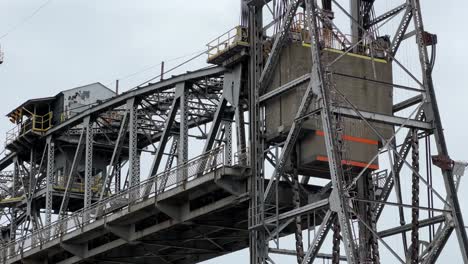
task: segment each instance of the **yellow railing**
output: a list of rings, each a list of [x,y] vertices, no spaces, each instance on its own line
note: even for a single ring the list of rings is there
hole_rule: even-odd
[[[66,188],[68,180],[68,177],[64,176],[59,176],[58,180],[54,186],[54,189],[64,191]],[[102,174],[99,174],[95,176],[94,177],[91,189],[94,193],[100,190],[102,186]],[[71,187],[70,191],[72,192],[79,193],[84,193],[85,191],[85,184],[83,183],[78,182],[74,182]]]
[[[237,26],[225,33],[220,36],[207,44],[208,52],[207,50],[208,56],[208,60],[218,55],[235,46],[239,45],[248,46],[248,31],[246,27],[241,26]]]
[[[48,131],[52,126],[53,113],[50,112],[45,115],[41,116],[40,115],[32,114],[30,118],[23,122],[18,124],[6,133],[6,146],[14,141],[19,137],[24,135],[32,131],[35,132],[42,133]]]
[[[32,118],[33,128],[32,126],[33,131],[38,132],[45,132],[51,128],[52,126],[52,120],[53,114],[54,113],[50,112],[48,114],[41,116],[37,115],[33,115]]]

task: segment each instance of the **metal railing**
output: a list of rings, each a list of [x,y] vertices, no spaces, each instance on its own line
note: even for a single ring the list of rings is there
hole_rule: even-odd
[[[41,116],[41,115],[32,114],[30,118],[23,122],[18,124],[6,133],[6,139],[5,146],[13,142],[18,138],[26,134],[31,131],[41,133],[48,131],[52,126],[53,117],[53,113],[51,112]]]
[[[379,196],[382,194],[382,190],[387,180],[388,174],[388,170],[384,170],[376,172],[375,172],[371,175],[373,183],[374,191],[374,195]]]
[[[21,255],[25,252],[41,246],[50,241],[59,238],[64,235],[80,229],[100,219],[105,216],[109,216],[119,210],[147,200],[194,179],[200,174],[204,175],[224,165],[224,148],[219,148],[206,153],[170,170],[158,174],[142,182],[138,185],[134,186],[101,201],[93,204],[89,207],[75,212],[67,217],[58,220],[49,225],[37,230],[32,233],[17,239],[3,246],[0,251],[1,259],[6,260]]]
[[[235,46],[239,45],[243,45],[248,46],[248,32],[246,27],[241,26],[237,26],[215,39],[207,44],[208,52],[207,50],[208,56],[208,61],[212,58],[217,56],[227,50]]]
[[[382,42],[382,38],[375,40],[366,37],[362,42],[354,46],[353,43],[357,37],[349,34],[346,34],[338,30],[332,28],[331,25],[326,26],[327,23],[323,23],[318,29],[320,43],[323,47],[336,50],[345,51],[353,47],[351,53],[357,53],[364,56],[382,58],[386,58],[387,54],[386,53],[386,43]],[[290,30],[294,39],[301,40],[303,44],[310,45],[311,38],[306,16],[302,13],[298,13],[295,18]]]
[[[53,188],[56,190],[65,190],[68,182],[69,177],[64,175],[60,175],[62,176],[58,176],[54,184]],[[95,192],[99,191],[101,189],[102,185],[102,172],[92,176],[92,183],[91,190]],[[68,190],[71,192],[84,193],[85,191],[85,183],[75,181],[71,184],[71,188]]]
[[[32,127],[33,131],[38,132],[45,132],[51,128],[52,126],[52,122],[53,114],[54,113],[50,112],[45,115],[42,116],[38,115],[33,115],[32,118]]]
[[[234,164],[239,165],[248,166],[250,162],[249,158],[250,158],[249,148],[247,147],[245,148],[240,150],[235,153],[234,154]]]
[[[6,133],[6,137],[5,146],[6,146],[12,143],[19,137],[30,131],[32,127],[32,123],[30,122],[25,122],[27,123],[17,125],[8,131]]]

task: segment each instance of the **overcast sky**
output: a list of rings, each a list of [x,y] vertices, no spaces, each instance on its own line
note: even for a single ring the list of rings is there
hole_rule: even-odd
[[[2,100],[0,114],[5,114],[27,99],[54,95],[63,90],[99,81],[111,87],[115,79],[122,79],[121,90],[126,90],[158,74],[160,62],[195,53],[204,49],[207,42],[239,23],[239,0],[202,0],[198,1],[182,0],[163,1],[147,0],[53,0],[28,22],[15,27],[46,1],[40,0],[0,0],[0,36],[8,33],[0,42],[5,53],[5,63],[0,66],[0,88]],[[468,12],[468,2],[460,0],[443,1],[423,1],[423,14],[427,31],[438,34],[439,40],[437,60],[434,75],[437,95],[451,157],[455,159],[468,160],[466,132],[468,128],[467,106],[468,94],[468,56],[466,50],[468,41],[465,17]],[[439,262],[461,263],[455,238],[453,234],[447,248]],[[244,251],[206,263],[248,263],[248,254]],[[468,218],[468,202],[465,196],[468,185],[466,179],[461,186],[461,202],[465,218]],[[5,117],[0,124],[0,136],[12,127]],[[183,69],[194,69],[204,66],[204,58]],[[169,62],[168,68],[184,60],[180,59]],[[289,258],[280,263],[295,263],[295,258]],[[391,5],[397,1],[384,0]],[[148,68],[142,73],[127,77]]]

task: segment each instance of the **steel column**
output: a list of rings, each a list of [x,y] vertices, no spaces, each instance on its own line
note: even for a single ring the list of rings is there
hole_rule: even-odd
[[[419,263],[419,253],[420,249],[419,240],[419,194],[420,191],[419,186],[419,176],[413,172],[412,175],[412,218],[411,243],[410,258],[411,264],[415,264]],[[415,171],[419,173],[419,147],[418,130],[412,130],[412,166]]]
[[[411,20],[413,16],[411,5],[407,5],[407,7],[399,26],[398,25],[397,31],[392,41],[392,42],[390,50],[392,57],[396,56],[398,50],[403,40],[408,27],[409,27]]]
[[[85,173],[84,178],[85,182],[84,203],[85,212],[83,215],[83,221],[86,222],[89,218],[89,213],[85,210],[91,206],[93,194],[92,190],[94,177],[93,172],[93,143],[94,145],[93,138],[94,138],[93,131],[93,122],[88,122],[86,127],[84,127],[86,135],[85,144]]]
[[[434,126],[434,135],[437,147],[438,155],[447,158],[449,157],[447,145],[446,143],[435,93],[432,77],[432,68],[427,49],[424,39],[425,35],[424,27],[422,19],[420,4],[419,0],[411,0],[412,11],[414,18],[414,22],[421,66],[423,78],[423,82],[427,97],[426,106],[424,110],[428,122],[433,122]],[[447,200],[451,206],[452,214],[455,224],[455,229],[464,263],[468,263],[468,239],[462,214],[454,182],[453,171],[450,169],[445,169],[441,168],[447,194]]]
[[[12,187],[12,191],[11,193],[13,197],[16,197],[18,193],[18,184],[21,176],[20,173],[20,168],[19,161],[17,156],[16,155],[13,159],[14,168],[13,177]],[[10,215],[10,232],[9,237],[10,241],[12,241],[16,239],[16,222],[17,212],[13,209],[11,207],[9,211]]]
[[[225,120],[224,122],[223,120],[224,126],[224,130],[225,144],[224,148],[225,154],[224,153],[225,164],[227,165],[231,165],[232,163],[232,125],[231,121],[227,120]]]
[[[167,159],[166,164],[164,170],[165,173],[162,179],[156,179],[155,181],[156,187],[155,185],[155,190],[159,190],[157,191],[162,192],[165,190],[169,176],[169,171],[170,171],[172,167],[174,162],[174,158],[177,156],[178,148],[178,137],[172,137],[172,141],[170,149],[169,156]]]
[[[340,254],[341,232],[339,222],[336,218],[332,225],[333,234],[332,243],[332,264],[339,264],[340,260]]]
[[[112,182],[114,174],[115,176],[115,192],[117,193],[120,188],[120,161],[121,163],[120,157],[122,149],[126,136],[126,132],[128,127],[129,119],[129,113],[134,105],[130,102],[126,107],[127,108],[122,118],[120,127],[110,162],[109,167],[104,180],[100,195],[99,200],[102,200],[106,191],[110,191],[110,186]]]
[[[179,106],[180,102],[180,98],[175,97],[171,105],[171,106],[169,114],[167,115],[167,119],[165,120],[165,124],[162,135],[160,139],[158,147],[151,166],[150,173],[148,177],[150,178],[156,175],[162,158],[164,154],[164,151],[170,135],[171,135],[171,132],[175,117],[177,113]]]
[[[297,152],[296,148],[291,155],[292,176],[292,180],[293,186],[292,185],[293,194],[293,202],[295,209],[300,208],[301,204],[300,196],[299,181],[298,171],[297,167],[298,165]],[[302,233],[302,219],[300,215],[295,217],[295,222],[296,228],[295,232],[296,246],[296,252],[297,260],[298,264],[302,264],[304,257],[304,249]]]
[[[45,220],[45,227],[51,224],[52,207],[53,195],[53,189],[55,169],[55,148],[52,136],[48,136],[46,141],[47,153],[47,157],[46,192],[46,197]],[[50,232],[47,236],[48,237],[50,236]]]
[[[179,122],[178,149],[177,160],[177,164],[180,165],[187,163],[188,159],[188,128],[189,108],[188,103],[189,89],[188,85],[184,82],[176,85],[176,97],[180,98]],[[177,184],[183,184],[187,180],[188,174],[187,168],[183,168],[178,172],[177,179]]]
[[[223,116],[224,118],[224,113],[227,106],[228,101],[222,96],[215,112],[213,121],[210,128],[202,153],[206,153],[212,149],[222,121]]]
[[[90,123],[90,119],[91,118],[87,117],[83,119],[82,125],[82,129],[75,153],[68,175],[67,182],[59,211],[59,217],[62,218],[65,216],[65,213],[68,208],[68,204],[71,190],[74,183],[75,183],[76,171],[77,168],[82,156],[83,148],[85,147],[86,137],[86,129]]]
[[[249,9],[250,48],[249,77],[249,117],[250,159],[252,174],[250,181],[249,227],[251,228],[249,233],[250,261],[251,264],[265,264],[268,258],[268,245],[266,241],[266,233],[263,226],[264,218],[264,204],[263,200],[264,192],[264,148],[262,136],[262,121],[259,102],[260,90],[259,92],[260,82],[260,78],[263,67],[263,19],[262,6],[250,6]]]
[[[127,101],[127,105],[130,109],[129,118],[129,125],[128,129],[129,133],[129,186],[130,188],[139,184],[140,180],[140,153],[138,150],[138,104],[136,103],[135,98],[132,98]]]
[[[313,240],[310,245],[304,257],[302,264],[309,264],[314,263],[315,258],[316,258],[323,243],[327,235],[333,224],[336,220],[336,213],[335,213],[330,210],[329,209],[323,218],[322,223],[318,229]]]
[[[119,158],[119,161],[115,163],[115,164],[114,168],[112,172],[115,177],[114,181],[115,185],[114,187],[115,187],[114,191],[115,193],[119,193],[121,189],[121,170],[122,162]]]
[[[280,57],[281,50],[288,39],[290,33],[290,29],[295,17],[297,9],[302,1],[300,0],[291,0],[284,15],[283,22],[279,31],[275,38],[272,48],[258,81],[259,81],[258,86],[260,96],[266,88],[270,83],[276,66]]]
[[[331,99],[329,94],[330,90],[328,76],[324,75],[323,67],[321,62],[319,42],[319,36],[317,24],[316,3],[311,0],[306,0],[309,29],[311,30],[311,37],[312,69],[312,87],[308,88],[304,96],[305,98],[312,97],[312,90],[317,94],[321,104],[322,109],[321,113],[323,130],[329,165],[330,173],[333,189],[330,195],[330,206],[331,210],[338,213],[338,217],[342,234],[343,242],[348,262],[351,264],[358,263],[358,258],[349,220],[348,203],[346,196],[350,196],[344,190],[344,176],[343,169],[341,165],[341,154],[338,148],[336,125],[334,122],[334,117],[330,109]],[[306,111],[310,102],[306,105],[304,99],[301,105],[301,110]]]

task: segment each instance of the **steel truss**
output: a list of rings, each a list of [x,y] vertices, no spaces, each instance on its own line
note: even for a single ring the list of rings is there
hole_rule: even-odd
[[[347,263],[380,263],[380,251],[384,250],[400,263],[435,263],[452,230],[456,231],[463,261],[467,263],[467,238],[457,196],[451,165],[440,166],[446,189],[439,189],[421,175],[419,167],[420,160],[418,142],[424,137],[428,143],[432,138],[437,146],[437,159],[442,160],[441,164],[450,164],[431,76],[432,64],[427,47],[436,44],[428,42],[429,33],[424,31],[419,1],[415,0],[402,3],[378,16],[374,15],[374,1],[352,0],[350,12],[335,1],[322,1],[321,5],[317,5],[317,1],[285,1],[283,13],[272,41],[273,46],[264,65],[254,62],[260,49],[255,46],[263,37],[251,33],[251,67],[260,67],[250,70],[251,86],[251,109],[251,123],[264,124],[263,108],[269,100],[295,89],[305,82],[309,83],[289,132],[283,142],[272,146],[258,142],[251,143],[251,148],[256,149],[256,155],[252,159],[252,165],[258,168],[253,175],[260,179],[265,178],[264,164],[271,163],[275,169],[265,190],[252,187],[252,198],[257,201],[251,205],[258,219],[251,227],[256,240],[251,240],[251,263],[275,263],[268,253],[296,255],[298,263],[312,263],[318,255],[330,229],[334,232],[334,242],[331,259],[337,264],[340,260],[340,240],[344,245]],[[369,40],[377,37],[375,32],[379,25],[397,17],[402,19],[388,47],[377,47],[384,50],[391,62],[401,68],[417,84],[416,88],[406,87],[393,83],[388,85],[396,89],[409,89],[416,91],[417,95],[394,105],[394,113],[402,111],[410,114],[401,117],[385,116],[360,110],[335,88],[333,82],[333,63],[324,66],[319,57],[324,46],[319,32],[327,25],[337,32],[341,32],[328,17],[332,5],[351,20],[352,38],[346,40],[345,53],[363,51],[356,48],[366,42],[370,46]],[[315,116],[321,116],[330,169],[332,191],[326,206],[310,206],[298,216],[285,212],[279,213],[269,206],[275,199],[275,183],[284,180],[295,186],[297,179],[296,173],[289,173],[290,160],[294,153],[297,139],[304,121]],[[374,159],[387,152],[392,171],[380,177],[368,174],[364,168],[352,182],[346,182],[344,178],[337,129],[339,117],[355,118],[362,121],[381,138],[383,145]],[[305,4],[308,26],[311,38],[312,72],[269,92],[264,91],[285,42],[291,41],[285,36],[294,20],[297,8]],[[400,45],[411,38],[416,40],[422,74],[410,72],[398,59]],[[296,253],[280,248],[278,240],[274,240],[275,246],[268,251],[261,250],[271,245],[270,238],[281,237],[281,231],[296,222]],[[302,246],[302,227],[300,221],[313,215],[322,214],[322,223],[309,246]],[[382,231],[376,229],[385,204],[398,207],[401,226]],[[250,5],[250,28],[252,32],[260,28],[252,18],[259,16],[261,7],[270,10],[279,3],[272,1],[247,1]],[[401,185],[402,170],[412,173],[412,204],[403,203],[402,193],[406,191]],[[427,208],[420,205],[419,197],[421,192],[420,181],[424,184],[430,197],[436,196],[445,205],[444,209],[436,208],[432,202]],[[404,247],[401,254],[389,246],[383,238],[389,235],[401,235]],[[395,133],[391,138],[384,138],[375,127],[375,122],[394,125]],[[354,196],[355,188],[360,186],[361,178],[366,178],[369,191],[363,196]],[[423,219],[420,210],[436,211],[441,210],[442,214],[436,217]],[[336,106],[329,93],[338,95],[348,106]],[[411,224],[406,224],[404,207],[412,210]],[[430,227],[430,241],[422,240],[420,233],[428,234],[422,227]],[[263,218],[271,214],[279,220],[272,226]],[[318,109],[310,111],[312,98],[321,102]],[[251,131],[251,138],[257,133],[265,133],[261,126]],[[397,203],[388,202],[391,193],[396,194]],[[433,165],[429,153],[424,162],[429,167]],[[269,234],[264,241],[259,237],[258,232]],[[401,141],[400,131],[405,131],[409,134]],[[412,152],[412,162],[406,161],[408,154]],[[364,215],[358,210],[366,208],[368,215]],[[309,183],[309,177],[303,177],[302,182]],[[413,22],[415,30],[407,32]],[[411,240],[406,240],[410,230]],[[304,255],[302,248],[308,248]],[[297,192],[305,192],[297,187]],[[323,209],[328,212],[323,216]],[[365,79],[371,83],[373,79]],[[363,207],[363,202],[369,206]]]
[[[225,67],[211,67],[145,85],[110,99],[56,125],[38,138],[35,143],[7,155],[0,162],[2,238],[1,258],[6,264],[24,260],[42,263],[56,260],[44,253],[34,259],[28,255],[58,241],[63,263],[86,261],[111,263],[120,257],[137,264],[138,257],[156,259],[162,263],[194,263],[249,246],[251,264],[275,263],[275,254],[293,256],[299,264],[313,263],[317,259],[328,259],[335,263],[387,263],[435,263],[453,231],[457,236],[464,262],[468,264],[468,241],[458,200],[452,161],[449,157],[432,81],[432,60],[426,47],[434,45],[423,26],[419,0],[404,1],[379,15],[375,14],[374,1],[351,0],[349,11],[334,0],[294,0],[282,1],[244,0],[242,23],[249,28],[250,59]],[[374,78],[360,78],[369,85],[383,85],[414,94],[393,104],[393,115],[361,110],[337,88],[336,78],[354,80],[359,77],[338,73],[333,65],[349,54],[365,57],[373,63],[375,77],[376,51],[384,52],[386,62],[399,67],[414,82],[413,86],[382,82]],[[216,211],[232,205],[236,214],[246,215],[242,222],[228,226],[229,219],[213,220],[208,217],[201,220],[189,220],[191,203],[185,199],[192,185],[214,171],[214,183],[223,190],[223,197],[213,203]],[[343,119],[358,120],[378,137],[380,144],[373,159],[352,177],[344,165]],[[298,167],[298,140],[304,132],[303,125],[310,119],[318,120],[322,128],[329,168],[326,183],[320,182],[312,175],[302,175]],[[310,50],[311,72],[269,91],[282,51],[294,39],[291,32],[300,25],[307,34],[301,40]],[[291,126],[280,140],[268,141],[266,137],[266,108],[270,100],[295,90],[303,84],[307,85]],[[156,213],[139,231],[134,224],[118,224],[104,223],[102,228],[112,242],[92,248],[89,241],[61,241],[71,235],[71,226],[84,230],[112,215],[131,213],[148,200],[155,207],[142,213],[128,216],[124,221]],[[399,60],[399,48],[411,40],[416,40],[422,74],[411,72]],[[388,46],[382,47],[376,32],[381,25],[397,17],[401,20]],[[167,227],[183,230],[178,237],[150,241],[146,229],[157,230],[168,221]],[[322,55],[327,46],[323,32],[332,32],[331,38],[336,40],[341,54],[332,62],[323,60]],[[54,157],[73,145],[69,171],[59,173]],[[432,164],[441,168],[445,189],[432,185]],[[335,26],[333,13],[350,20],[351,36],[344,35],[347,30]],[[381,216],[393,208],[397,208],[399,224],[390,227]],[[106,168],[98,178],[93,166],[101,152],[107,155]],[[369,166],[377,159],[386,159],[388,170],[372,171]],[[217,174],[220,167],[225,171],[234,168],[241,170],[240,175],[227,179]],[[175,189],[185,194],[170,202],[158,199]],[[283,248],[283,237],[293,234],[296,250]],[[404,202],[405,187],[402,182],[411,178],[411,202]],[[140,245],[131,255],[119,255],[118,247]],[[392,136],[383,136],[377,125],[393,127]],[[385,238],[400,236],[403,245],[389,245]],[[436,146],[436,156],[431,158],[431,144]],[[82,192],[76,191],[77,182],[83,182]],[[239,183],[243,178],[249,178],[245,185]],[[238,213],[235,205],[247,211]],[[422,193],[429,197],[426,205]]]
[[[74,220],[78,225],[94,220],[94,212],[90,209],[96,202],[103,201],[110,196],[125,192],[140,185],[140,181],[154,178],[154,186],[148,185],[144,192],[148,195],[156,189],[162,192],[169,186],[186,184],[189,176],[193,174],[186,165],[189,161],[189,142],[193,139],[205,145],[196,155],[216,153],[222,148],[225,165],[231,166],[233,159],[232,123],[236,123],[237,135],[238,148],[243,150],[236,163],[246,166],[245,127],[243,116],[246,109],[245,98],[241,96],[242,74],[242,65],[229,69],[214,67],[189,73],[143,87],[110,100],[56,126],[44,135],[45,142],[37,144],[37,148],[32,148],[25,153],[19,153],[2,161],[5,168],[10,164],[15,165],[12,172],[4,171],[5,182],[2,186],[2,197],[11,200],[11,204],[4,205],[3,217],[8,217],[9,236],[2,238],[14,245],[21,245],[28,242],[20,238],[31,237],[35,243],[42,244],[66,231],[71,222],[66,221],[77,207],[83,209],[83,214]],[[60,184],[55,166],[55,153],[64,151],[63,148],[71,143],[76,147],[67,176]],[[98,186],[93,169],[95,149],[109,153],[109,165]],[[153,160],[147,178],[141,178],[140,158],[144,153],[151,154]],[[198,166],[198,175],[202,176],[212,165],[218,165],[219,159],[209,160]],[[45,192],[45,206],[43,211],[33,207]],[[76,194],[76,181],[79,177],[83,179],[83,194]],[[54,232],[47,228],[58,218],[63,220]],[[11,252],[2,256],[7,259],[17,254],[18,246],[11,246]],[[225,186],[228,192],[239,195],[235,186]],[[84,174],[77,173],[80,162],[84,164]],[[130,199],[140,197],[140,193],[130,191]],[[77,253],[75,246],[63,245],[69,251]],[[176,177],[172,177],[170,172],[179,167]],[[165,177],[154,177],[162,172],[168,172]],[[121,178],[121,170],[127,171],[125,179]],[[95,212],[99,214],[104,213],[103,208]],[[35,234],[44,228],[49,231]],[[57,188],[63,188],[63,192],[58,192]]]

